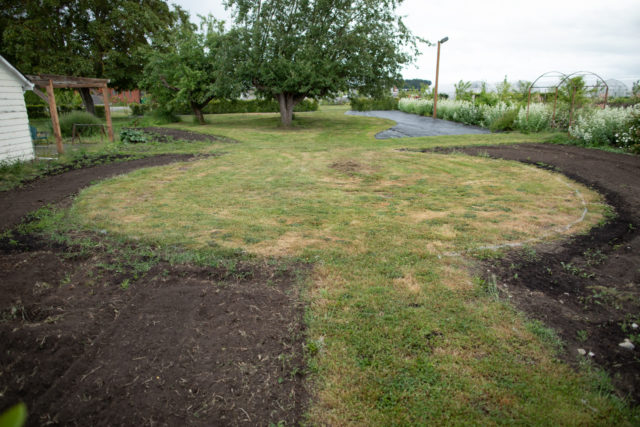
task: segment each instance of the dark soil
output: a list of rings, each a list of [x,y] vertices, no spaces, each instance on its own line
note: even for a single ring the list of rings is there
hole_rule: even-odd
[[[288,426],[300,422],[308,396],[302,383],[305,366],[303,355],[304,325],[296,284],[307,268],[301,265],[261,265],[233,261],[228,268],[171,265],[143,251],[136,255],[135,245],[122,246],[105,240],[104,236],[89,236],[96,244],[90,248],[70,246],[12,230],[0,240],[0,412],[19,401],[27,403],[30,425],[262,425],[284,421]],[[36,180],[21,188],[0,193],[0,225],[7,230],[21,219],[30,220],[29,212],[50,203],[64,204],[71,196],[94,181],[140,168],[194,159],[192,155],[167,155],[77,169]]]
[[[593,229],[587,234],[574,237],[557,244],[541,245],[534,250],[513,251],[500,259],[486,262],[481,268],[488,280],[493,273],[497,276],[500,290],[512,300],[518,308],[555,329],[566,344],[564,358],[575,365],[581,358],[589,358],[609,372],[620,395],[629,398],[635,404],[640,403],[640,329],[633,329],[632,323],[640,324],[640,157],[569,146],[542,144],[524,144],[507,146],[438,148],[437,152],[461,152],[519,161],[556,170],[575,180],[595,189],[605,196],[607,203],[616,209],[617,217],[609,222]],[[618,345],[628,338],[635,344],[635,350],[628,350]],[[580,355],[578,349],[595,353],[593,357]]]
[[[303,307],[299,302],[296,284],[306,267],[298,265],[279,266],[238,263],[232,268],[209,268],[158,262],[139,279],[132,275],[129,266],[149,260],[126,258],[111,245],[89,251],[50,243],[35,236],[14,234],[12,241],[5,239],[0,244],[0,388],[0,411],[19,401],[25,401],[29,411],[29,425],[264,425],[281,421],[293,425],[300,422],[308,396],[303,386],[304,361],[302,348],[304,336]]]
[[[164,165],[175,162],[192,160],[196,157],[192,155],[162,155],[126,161],[113,161],[126,159],[129,157],[116,155],[87,159],[79,158],[76,162],[55,167],[43,177],[27,183],[21,187],[0,193],[0,231],[9,229],[19,223],[20,219],[28,213],[48,204],[60,202],[75,194],[85,187],[96,181],[128,172],[139,168]]]
[[[207,134],[162,127],[147,127],[139,129],[153,137],[154,142],[165,142],[173,140],[192,141],[201,141],[208,142],[206,141],[217,142],[236,142],[229,139],[219,137]]]

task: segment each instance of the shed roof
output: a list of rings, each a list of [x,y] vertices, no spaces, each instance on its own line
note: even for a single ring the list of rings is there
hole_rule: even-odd
[[[30,81],[20,72],[8,62],[5,58],[0,55],[0,63],[4,65],[12,75],[14,75],[16,79],[20,82],[23,90],[33,90],[34,84]]]

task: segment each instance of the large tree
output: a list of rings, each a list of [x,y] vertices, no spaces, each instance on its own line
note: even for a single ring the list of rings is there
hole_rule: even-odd
[[[199,31],[194,31],[193,25],[187,24],[154,40],[154,45],[147,51],[144,77],[141,81],[141,86],[153,94],[154,99],[169,109],[177,105],[188,104],[201,125],[205,123],[202,110],[213,98],[232,98],[238,96],[247,86],[237,74],[242,52],[239,31],[235,29],[225,33],[223,24],[210,17],[203,18]]]
[[[342,91],[356,90],[365,95],[381,95],[386,88],[401,80],[400,71],[417,53],[415,39],[394,11],[403,0],[228,0],[227,5],[233,9],[237,24],[246,30],[245,46],[247,50],[247,58],[243,70],[259,93],[277,99],[279,103],[282,123],[286,126],[291,125],[294,106],[306,97],[320,97],[334,95]]]
[[[3,0],[3,6],[0,10],[0,53],[23,73],[44,73],[103,78],[108,78],[112,87],[123,89],[134,88],[141,76],[143,62],[139,51],[140,47],[146,46],[151,38],[170,29],[176,23],[188,20],[188,14],[178,7],[170,8],[164,0]],[[94,108],[86,89],[82,95],[89,108]]]

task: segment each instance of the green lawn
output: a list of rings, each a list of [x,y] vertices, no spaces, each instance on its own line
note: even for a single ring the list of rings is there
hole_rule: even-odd
[[[314,398],[308,411],[311,423],[338,425],[513,424],[569,425],[634,423],[632,411],[606,393],[601,374],[577,373],[556,359],[557,340],[547,329],[527,320],[496,295],[495,288],[470,275],[475,249],[484,245],[526,241],[579,218],[584,207],[576,189],[583,195],[590,214],[571,232],[583,232],[603,219],[604,206],[598,194],[561,176],[518,163],[460,155],[429,154],[396,150],[446,145],[469,145],[543,141],[548,135],[495,134],[378,141],[372,137],[392,123],[381,119],[345,116],[343,107],[330,107],[314,113],[297,113],[294,129],[281,129],[276,114],[208,115],[209,125],[202,127],[185,122],[173,126],[228,137],[239,142],[191,145],[193,151],[227,153],[220,157],[138,171],[84,189],[59,226],[103,230],[128,238],[152,241],[166,248],[179,246],[193,252],[240,250],[253,256],[280,259],[304,259],[314,266],[303,291],[308,304],[308,354]]]

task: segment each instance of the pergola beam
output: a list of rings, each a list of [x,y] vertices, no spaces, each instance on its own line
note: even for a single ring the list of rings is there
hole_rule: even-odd
[[[31,82],[40,87],[44,87],[48,86],[50,81],[52,82],[54,88],[99,88],[107,86],[109,79],[104,79],[81,77],[77,77],[48,74],[38,74],[36,75],[27,75],[27,76]]]

